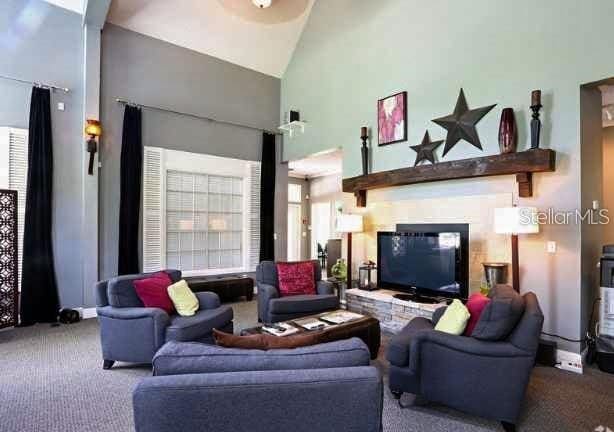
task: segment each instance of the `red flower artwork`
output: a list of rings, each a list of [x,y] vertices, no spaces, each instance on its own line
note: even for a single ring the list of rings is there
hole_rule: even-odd
[[[407,140],[406,92],[402,92],[385,98],[378,101],[378,143],[381,145]]]

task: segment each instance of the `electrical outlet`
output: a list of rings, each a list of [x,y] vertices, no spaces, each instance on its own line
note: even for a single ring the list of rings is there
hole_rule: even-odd
[[[575,353],[561,350],[557,350],[556,356],[557,368],[563,370],[579,374],[583,374],[582,355]]]
[[[65,109],[65,104],[63,102],[59,102],[57,105],[57,109],[60,111],[64,111]]]
[[[580,374],[583,374],[583,368],[582,364],[572,360],[563,360],[560,364],[556,366],[558,368],[562,370],[563,370]]]
[[[557,246],[555,241],[548,241],[547,244],[547,252],[550,253],[556,253],[556,248]]]

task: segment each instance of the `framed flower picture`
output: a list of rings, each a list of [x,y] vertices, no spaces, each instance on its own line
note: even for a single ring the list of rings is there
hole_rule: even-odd
[[[378,145],[381,146],[399,142],[407,141],[407,92],[404,91],[379,100],[377,108],[378,118]]]

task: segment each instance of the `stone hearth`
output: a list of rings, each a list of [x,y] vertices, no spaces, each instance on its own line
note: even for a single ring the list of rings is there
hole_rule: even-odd
[[[382,330],[389,333],[396,333],[400,330],[411,320],[416,317],[420,317],[431,318],[434,311],[440,307],[445,306],[445,303],[435,304],[426,304],[400,300],[392,296],[398,292],[382,289],[374,291],[366,291],[355,288],[346,291],[347,309],[353,312],[372,316],[378,319]]]

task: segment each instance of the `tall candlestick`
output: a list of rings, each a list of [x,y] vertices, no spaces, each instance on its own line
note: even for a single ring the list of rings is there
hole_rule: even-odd
[[[542,107],[541,100],[541,90],[533,90],[531,97],[531,101],[532,119],[530,123],[531,137],[531,148],[534,149],[540,148],[539,147],[541,128],[541,122],[539,116],[539,112]]]
[[[368,133],[368,128],[364,125],[361,129],[361,136],[362,144],[361,151],[362,161],[363,175],[368,175],[368,168],[369,150],[367,145]]]

